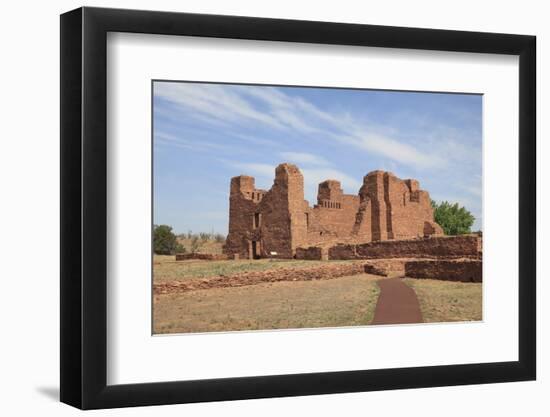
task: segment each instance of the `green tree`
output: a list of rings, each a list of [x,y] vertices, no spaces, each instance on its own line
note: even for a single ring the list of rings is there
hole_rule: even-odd
[[[446,201],[439,203],[432,200],[432,206],[434,210],[434,219],[443,229],[446,235],[455,235],[471,233],[471,226],[473,225],[475,218],[465,207],[460,207],[458,203],[453,204]]]
[[[154,230],[153,243],[154,253],[157,254],[167,255],[184,252],[184,249],[181,244],[179,244],[177,240],[177,236],[172,232],[172,227],[165,225],[154,225]]]

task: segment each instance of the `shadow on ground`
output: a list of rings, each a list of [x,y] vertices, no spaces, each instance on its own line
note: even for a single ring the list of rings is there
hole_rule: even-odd
[[[49,398],[51,400],[55,401],[59,401],[60,392],[59,391],[59,387],[55,386],[49,386],[47,387],[36,387],[36,391],[41,394],[45,397]]]

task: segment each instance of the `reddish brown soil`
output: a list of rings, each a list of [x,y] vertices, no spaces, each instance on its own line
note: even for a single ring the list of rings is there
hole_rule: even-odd
[[[418,300],[414,290],[402,282],[401,278],[391,278],[389,279],[382,279],[377,282],[381,290],[376,306],[374,318],[372,324],[376,325],[385,324],[423,323],[423,320]]]

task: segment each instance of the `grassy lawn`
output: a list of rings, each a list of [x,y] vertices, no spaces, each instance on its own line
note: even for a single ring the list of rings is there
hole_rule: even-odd
[[[218,288],[194,291],[182,294],[164,295],[155,296],[153,309],[155,333],[175,333],[298,328],[332,327],[366,325],[372,321],[379,290],[376,282],[380,277],[364,274],[329,280],[269,283],[235,288]],[[306,261],[310,266],[313,261]]]
[[[443,281],[439,280],[406,278],[402,280],[414,289],[418,298],[423,316],[425,322],[479,321],[482,320],[482,283],[467,283]]]
[[[316,265],[331,263],[348,263],[354,261],[326,261],[282,260],[271,260],[267,259],[255,260],[235,260],[213,261],[190,260],[188,261],[175,261],[175,256],[161,256],[155,255],[154,260],[153,273],[155,282],[182,280],[232,274],[249,271],[261,271],[282,268],[300,268],[318,266]]]

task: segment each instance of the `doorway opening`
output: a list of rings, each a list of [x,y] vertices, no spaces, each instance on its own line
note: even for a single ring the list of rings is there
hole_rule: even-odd
[[[255,259],[260,259],[261,256],[260,251],[260,242],[256,241],[252,241],[252,258]]]

